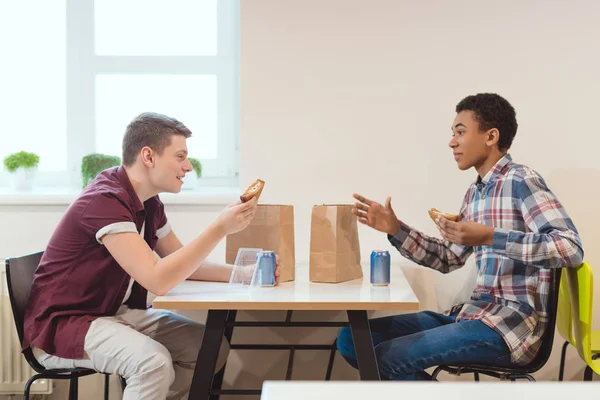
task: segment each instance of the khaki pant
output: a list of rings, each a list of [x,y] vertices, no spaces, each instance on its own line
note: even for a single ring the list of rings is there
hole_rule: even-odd
[[[127,384],[123,400],[145,399],[143,400],[187,399],[195,366],[204,326],[190,319],[165,310],[134,310],[122,305],[115,317],[102,317],[93,321],[85,338],[85,358],[78,360],[65,359],[47,354],[39,349],[33,349],[34,354],[39,362],[46,368],[73,368],[77,367],[90,368],[102,372],[120,375],[126,379]],[[227,341],[223,340],[219,355],[216,371],[220,370],[226,361],[230,349]]]

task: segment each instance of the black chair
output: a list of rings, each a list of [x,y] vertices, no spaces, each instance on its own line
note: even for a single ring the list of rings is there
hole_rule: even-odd
[[[24,318],[26,307],[32,284],[34,273],[41,259],[43,252],[38,253],[16,258],[6,258],[6,269],[8,292],[15,323],[20,343],[23,344],[24,332]],[[37,373],[30,378],[26,384],[24,392],[24,399],[29,400],[31,386],[37,379],[70,379],[69,396],[69,400],[76,400],[78,397],[78,378],[97,373],[94,369],[82,368],[46,369],[36,360],[31,348],[27,348],[23,353],[28,363]],[[105,384],[104,399],[108,400],[109,380],[109,375],[105,375]],[[121,377],[121,386],[125,384]]]
[[[546,331],[543,335],[541,346],[537,354],[531,362],[522,366],[516,365],[507,367],[483,364],[471,364],[443,365],[438,366],[434,371],[432,375],[434,381],[440,372],[445,371],[457,375],[465,373],[474,373],[475,382],[479,380],[479,374],[482,374],[505,380],[527,379],[532,382],[536,380],[530,375],[543,367],[549,359],[552,348],[555,330],[560,280],[562,268],[556,268],[551,271],[551,278],[549,296],[549,306],[548,313],[549,319]]]

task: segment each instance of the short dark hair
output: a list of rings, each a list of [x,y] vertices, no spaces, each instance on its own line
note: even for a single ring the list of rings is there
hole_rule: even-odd
[[[187,138],[191,137],[192,133],[185,125],[178,120],[159,113],[146,112],[139,115],[132,120],[127,127],[123,139],[122,148],[123,166],[132,166],[143,147],[149,147],[155,151],[160,155],[171,143],[171,139],[173,135],[181,135]]]
[[[511,104],[505,99],[499,95],[494,93],[481,93],[469,96],[460,101],[456,107],[456,113],[463,111],[472,111],[481,131],[486,131],[495,128],[499,131],[498,149],[502,151],[509,149],[516,134],[518,125],[517,123],[515,110]]]

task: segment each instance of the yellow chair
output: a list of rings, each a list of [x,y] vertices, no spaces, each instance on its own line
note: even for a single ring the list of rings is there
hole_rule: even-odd
[[[592,332],[593,277],[593,272],[591,266],[585,262],[576,268],[565,268],[562,275],[559,293],[559,302],[557,314],[557,328],[560,334],[567,340],[563,346],[559,376],[560,381],[563,377],[566,348],[570,344],[577,348],[579,355],[587,364],[584,375],[584,380],[591,381],[593,372],[600,374],[600,360],[596,361],[595,357],[600,356],[600,330]]]

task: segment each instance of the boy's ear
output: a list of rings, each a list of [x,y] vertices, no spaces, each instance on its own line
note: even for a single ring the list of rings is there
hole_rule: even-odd
[[[148,166],[152,167],[154,163],[154,154],[153,150],[149,147],[146,146],[141,149],[140,154],[142,162]]]
[[[499,140],[500,136],[500,134],[497,128],[493,128],[491,129],[485,133],[487,135],[486,140],[486,144],[489,146],[493,146],[497,144]]]

